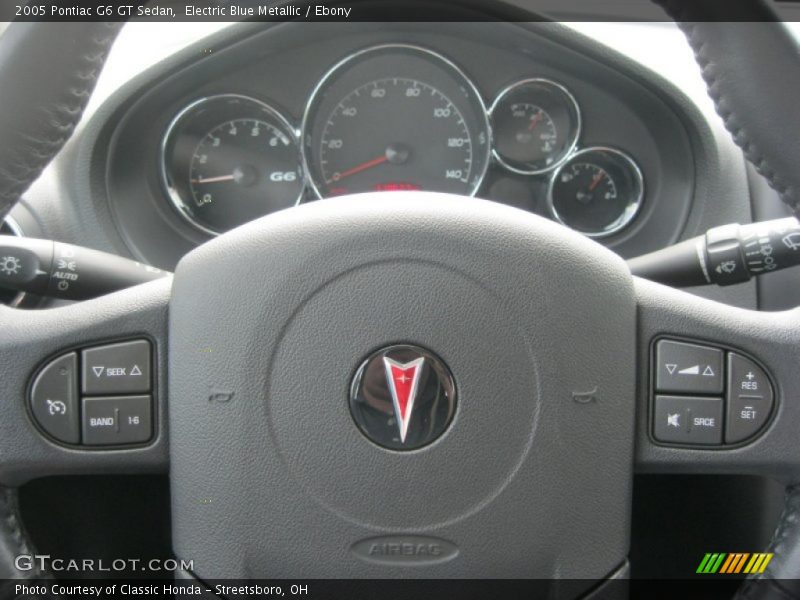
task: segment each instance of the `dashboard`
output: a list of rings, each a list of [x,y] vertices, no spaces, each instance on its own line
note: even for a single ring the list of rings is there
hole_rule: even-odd
[[[163,268],[173,268],[182,255],[209,238],[275,211],[340,195],[374,191],[429,190],[494,200],[560,222],[630,257],[675,242],[685,224],[697,178],[695,133],[681,107],[645,82],[629,66],[568,45],[544,29],[532,30],[516,23],[453,23],[264,24],[224,43],[211,42],[125,99],[106,121],[103,133],[104,187],[116,227],[137,258]]]

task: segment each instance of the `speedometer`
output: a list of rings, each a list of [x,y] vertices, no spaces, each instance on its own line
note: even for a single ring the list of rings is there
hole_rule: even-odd
[[[306,112],[303,125],[304,160],[312,188],[321,197],[372,191],[421,190],[473,195],[479,188],[489,163],[490,143],[489,126],[483,101],[474,86],[453,63],[431,51],[407,45],[387,45],[364,50],[345,59],[327,74],[313,95]]]

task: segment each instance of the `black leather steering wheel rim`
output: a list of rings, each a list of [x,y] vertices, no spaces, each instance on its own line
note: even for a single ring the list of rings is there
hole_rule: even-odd
[[[692,2],[656,0],[679,25],[692,48],[717,111],[734,140],[758,171],[780,195],[782,200],[797,214],[800,209],[800,175],[796,167],[800,162],[800,150],[784,119],[790,123],[796,107],[795,99],[800,92],[800,48],[792,34],[763,0],[736,3],[707,0]]]
[[[52,33],[53,24],[14,24],[0,39],[0,105],[13,107],[14,118],[0,118],[0,217],[6,213],[64,145],[79,120],[117,30],[117,25],[100,23],[60,24],[57,36]],[[800,205],[800,173],[793,167],[800,163],[800,147],[791,142],[775,143],[776,126],[760,122],[786,110],[784,102],[757,93],[772,74],[781,73],[782,99],[800,97],[800,80],[797,69],[783,69],[778,65],[797,63],[797,45],[779,26],[760,37],[777,68],[758,71],[758,76],[744,83],[739,76],[743,57],[733,50],[738,37],[723,33],[727,25],[709,21],[685,22],[692,18],[703,18],[703,13],[686,12],[683,4],[674,3],[671,14],[679,21],[696,53],[712,97],[735,141],[792,209],[797,211]],[[800,487],[787,488],[786,509],[770,547],[775,556],[766,572],[757,577],[771,581],[798,578],[800,561]],[[7,518],[3,521],[17,525],[0,531],[0,571],[10,577],[37,576],[41,573],[20,573],[8,561],[25,549],[29,543],[20,524],[13,493],[7,489],[4,494]],[[742,597],[756,597],[768,590],[779,597],[796,597],[799,591],[779,582],[769,587],[746,585],[740,592]],[[35,79],[26,78],[35,88],[2,84],[10,80],[19,81],[21,73],[32,69],[41,75]],[[755,12],[753,21],[764,21],[764,12]],[[750,110],[757,99],[761,104],[761,111]],[[753,48],[749,47],[742,54],[749,55]],[[38,102],[30,102],[32,92]],[[776,100],[775,106],[762,106]],[[46,66],[40,59],[47,56]]]
[[[0,219],[4,218],[24,192],[68,141],[81,117],[120,27],[119,23],[30,23],[14,22],[0,36],[0,104],[4,109],[0,114]],[[0,579],[39,579],[48,575],[37,568],[23,571],[16,568],[15,557],[33,554],[33,545],[22,522],[15,488],[1,488],[0,493]]]
[[[0,118],[0,220],[4,217],[30,185],[67,142],[81,117],[99,76],[110,48],[120,28],[120,23],[87,22],[83,23],[13,22],[0,36],[0,106],[4,106]]]

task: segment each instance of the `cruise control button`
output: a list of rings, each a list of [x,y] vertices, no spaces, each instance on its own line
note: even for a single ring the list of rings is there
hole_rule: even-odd
[[[38,424],[50,435],[59,441],[76,444],[80,441],[80,434],[78,408],[78,377],[77,354],[72,352],[54,360],[44,367],[33,383],[30,400],[32,413]]]
[[[732,444],[740,442],[755,435],[765,424],[771,411],[771,403],[766,398],[744,397],[734,397],[729,400],[725,436],[726,443]]]
[[[662,340],[657,343],[656,350],[656,390],[660,392],[678,392],[706,394],[721,394],[723,390],[723,353],[721,349],[682,342],[667,340]]]
[[[84,394],[106,394],[145,393],[151,391],[151,376],[150,372],[151,356],[150,342],[144,340],[132,341],[100,346],[87,349],[82,352],[82,389]]]
[[[728,356],[728,390],[727,395],[728,409],[725,436],[726,443],[737,443],[753,436],[762,428],[767,421],[773,408],[774,400],[774,395],[771,384],[765,372],[751,360],[731,351]]]
[[[772,398],[772,390],[770,382],[765,372],[756,364],[751,360],[731,351],[728,357],[728,387],[729,393],[733,396],[759,396]]]
[[[124,397],[109,397],[83,398],[83,439],[85,445],[120,445],[147,442],[150,438],[152,433],[151,418],[151,396],[128,396]]]
[[[654,422],[654,435],[656,439],[663,442],[693,445],[718,445],[722,443],[722,428],[723,406],[722,398],[711,398],[672,396],[656,396],[655,401]]]

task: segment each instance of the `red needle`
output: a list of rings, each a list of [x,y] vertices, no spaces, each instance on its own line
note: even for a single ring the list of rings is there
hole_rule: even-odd
[[[540,110],[531,118],[529,126],[529,131],[533,131],[536,126],[541,120],[543,117],[543,112]]]
[[[605,171],[600,171],[593,179],[588,189],[589,191],[593,191],[599,184],[601,182],[605,175]]]
[[[384,155],[371,160],[370,160],[338,174],[333,177],[331,181],[338,181],[341,179],[374,167],[384,163],[388,161],[388,157]]]
[[[235,175],[231,174],[232,175],[225,175],[213,177],[197,179],[191,180],[191,183],[210,183],[226,181],[231,181],[235,180]]]

